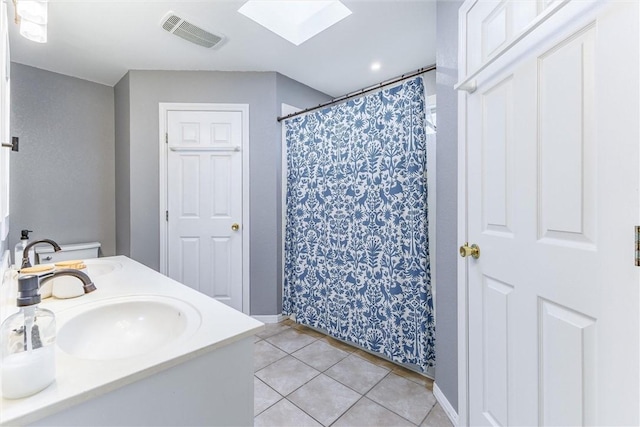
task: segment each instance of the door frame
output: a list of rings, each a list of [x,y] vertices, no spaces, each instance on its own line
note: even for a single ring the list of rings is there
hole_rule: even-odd
[[[457,322],[458,338],[457,342],[458,372],[458,426],[469,426],[468,409],[468,377],[469,373],[468,366],[468,294],[467,290],[468,284],[468,273],[466,259],[461,257],[457,256]],[[458,95],[458,126],[458,180],[457,187],[458,197],[457,210],[458,214],[457,229],[458,243],[468,241],[467,213],[467,152],[466,129],[466,93],[459,91]],[[460,34],[467,33],[460,27]]]
[[[159,194],[160,208],[159,212],[160,234],[160,273],[167,275],[168,259],[168,221],[166,221],[166,212],[168,208],[168,144],[165,136],[168,130],[167,116],[169,111],[213,111],[240,112],[242,116],[242,214],[241,222],[242,242],[242,312],[248,315],[250,314],[250,205],[249,154],[249,104],[197,103],[169,103],[159,102],[159,131],[158,135],[159,149]]]
[[[468,273],[466,259],[456,255],[457,261],[457,325],[458,335],[457,346],[458,368],[458,411],[457,426],[469,426],[468,405],[469,394],[468,348]],[[457,210],[458,215],[457,224],[457,233],[458,243],[468,241],[467,213],[467,145],[466,127],[467,119],[467,92],[454,87],[457,91],[457,153],[458,157],[457,168],[457,193],[458,197]],[[467,29],[465,24],[467,15],[476,1],[466,1],[460,8],[458,14],[458,82],[462,81],[466,74]]]

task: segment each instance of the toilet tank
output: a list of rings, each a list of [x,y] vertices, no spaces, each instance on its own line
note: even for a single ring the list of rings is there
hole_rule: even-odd
[[[87,243],[84,243],[61,245],[60,246],[62,250],[56,253],[51,246],[39,246],[35,247],[36,261],[39,264],[52,263],[69,260],[84,260],[98,257],[98,251],[101,245],[99,242],[91,242]]]

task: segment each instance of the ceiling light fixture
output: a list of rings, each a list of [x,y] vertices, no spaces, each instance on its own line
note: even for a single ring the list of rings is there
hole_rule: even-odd
[[[340,21],[353,13],[338,0],[249,0],[237,11],[297,46]]]
[[[373,64],[372,62],[370,69],[373,71],[377,71],[381,69],[381,64],[378,62],[374,62]]]
[[[35,42],[42,43],[47,43],[48,1],[49,0],[13,0],[16,13],[15,22],[20,25],[20,34],[24,37]]]

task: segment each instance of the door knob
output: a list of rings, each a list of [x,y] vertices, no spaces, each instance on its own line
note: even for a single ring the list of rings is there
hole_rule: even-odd
[[[240,227],[239,224],[235,223],[231,226],[231,229],[234,231],[238,231]]]
[[[477,260],[480,256],[480,249],[478,245],[474,244],[470,246],[466,243],[460,247],[459,252],[462,258],[469,256]]]

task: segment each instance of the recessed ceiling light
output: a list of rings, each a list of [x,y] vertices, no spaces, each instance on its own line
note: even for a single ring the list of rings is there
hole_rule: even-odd
[[[249,0],[237,11],[294,44],[299,45],[314,36],[328,28],[351,14],[350,10],[339,1],[334,0]]]
[[[378,62],[373,62],[375,63],[372,63],[370,68],[371,68],[372,71],[376,71],[380,70],[381,66],[382,65]]]

